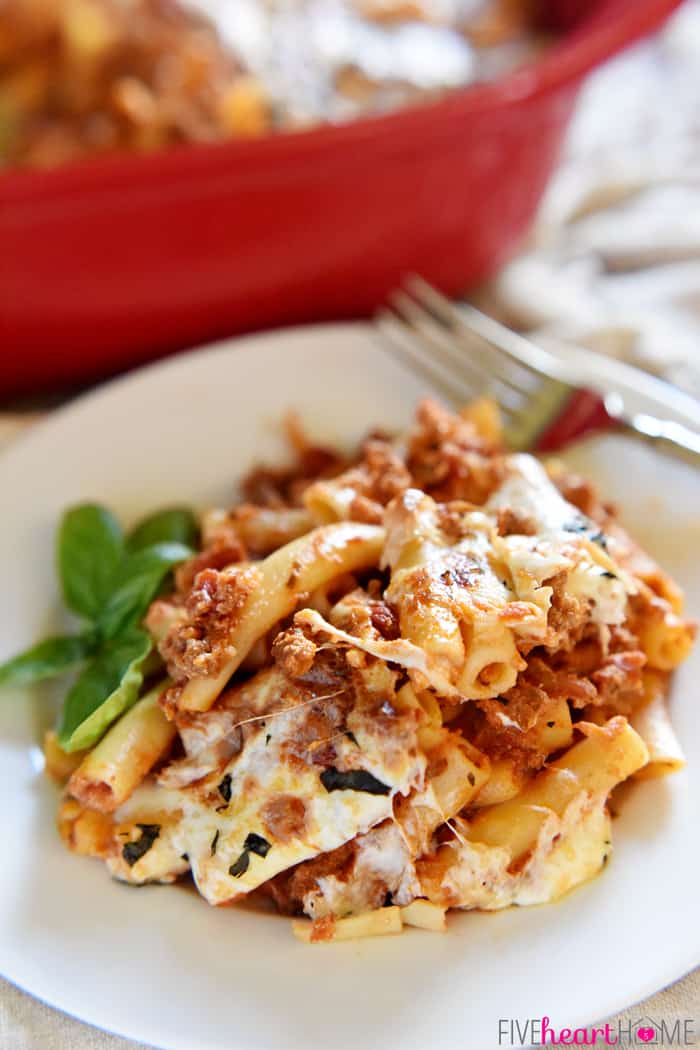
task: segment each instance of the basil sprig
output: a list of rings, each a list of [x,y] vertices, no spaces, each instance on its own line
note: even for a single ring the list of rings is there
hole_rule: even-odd
[[[115,573],[124,552],[124,541],[120,525],[112,513],[105,508],[91,504],[84,504],[70,509],[64,513],[59,528],[57,540],[57,562],[64,602],[69,609],[89,621],[95,620],[112,589]]]
[[[65,605],[87,622],[85,628],[75,635],[51,637],[0,665],[0,685],[28,685],[82,667],[81,673],[65,698],[59,732],[59,743],[68,752],[93,746],[116,719],[137,700],[143,681],[145,663],[152,650],[152,641],[139,626],[153,598],[160,592],[173,567],[192,555],[197,533],[194,515],[181,507],[161,511],[143,520],[125,537],[116,518],[108,509],[94,504],[84,504],[67,510],[60,523],[57,542],[57,566]]]
[[[133,628],[116,639],[102,643],[65,698],[59,730],[59,741],[63,749],[69,752],[91,747],[113,722],[137,700],[143,681],[143,663],[152,646],[151,640],[145,631]]]
[[[0,665],[0,685],[8,684],[18,686],[36,683],[68,671],[81,664],[93,651],[95,644],[95,635],[89,631],[83,634],[51,637],[46,639],[17,656]]]
[[[118,572],[113,588],[96,620],[96,626],[102,638],[107,639],[115,638],[122,632],[139,623],[160,587],[163,580],[170,570],[192,554],[192,550],[181,543],[157,543],[131,554],[125,554],[118,567]]]
[[[127,551],[135,552],[154,545],[164,543],[179,543],[191,548],[196,547],[198,532],[196,521],[191,511],[185,508],[169,508],[155,513],[144,519],[135,526],[126,539]]]

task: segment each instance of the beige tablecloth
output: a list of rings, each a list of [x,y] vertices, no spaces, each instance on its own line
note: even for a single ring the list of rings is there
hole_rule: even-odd
[[[144,1045],[109,1035],[72,1019],[27,996],[9,984],[0,980],[0,1049],[5,1050],[145,1050]],[[700,1009],[700,970],[634,1008],[619,1015],[619,1020],[630,1026],[632,1033],[648,1018],[660,1025],[662,1020],[666,1022],[667,1030],[671,1030],[676,1020],[692,1019],[695,1033],[700,1033],[699,1019]],[[643,1047],[642,1042],[619,1043],[617,1050],[625,1050],[629,1047]],[[471,1047],[465,1039],[464,1046],[454,1050],[488,1050],[483,1047]],[[610,1021],[614,1031],[617,1022],[616,1018]],[[653,1042],[645,1045],[658,1047],[662,1044]],[[699,1045],[694,1040],[685,1046]]]

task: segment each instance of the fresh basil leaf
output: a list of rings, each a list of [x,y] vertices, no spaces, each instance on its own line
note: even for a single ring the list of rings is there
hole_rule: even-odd
[[[96,641],[94,633],[87,633],[82,635],[50,637],[0,665],[0,685],[20,686],[34,683],[57,676],[68,671],[85,660],[95,648]]]
[[[112,723],[137,700],[143,680],[142,665],[151,648],[151,641],[145,632],[134,629],[105,644],[85,669],[66,697],[59,733],[59,742],[64,750],[70,752],[91,747],[97,742]]]
[[[186,508],[170,508],[155,513],[142,520],[129,534],[126,541],[127,551],[134,552],[164,542],[176,542],[192,548],[196,545],[198,530],[196,519],[192,511]]]
[[[218,790],[223,799],[228,803],[231,799],[232,787],[231,789],[232,775],[227,773],[218,786]]]
[[[63,516],[58,533],[57,556],[59,572],[65,604],[73,611],[90,620],[95,620],[113,588],[114,574],[123,554],[124,544],[121,528],[115,517],[105,508],[91,503],[70,508]]]
[[[117,570],[118,583],[106,603],[97,621],[98,629],[104,639],[113,638],[126,629],[140,622],[166,575],[174,566],[191,556],[193,550],[179,543],[160,543],[128,555],[122,561]]]

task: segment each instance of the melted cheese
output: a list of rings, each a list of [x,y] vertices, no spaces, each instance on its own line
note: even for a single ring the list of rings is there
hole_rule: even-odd
[[[510,906],[539,904],[557,899],[574,887],[591,878],[600,870],[610,852],[611,830],[604,799],[592,799],[582,791],[569,803],[561,819],[552,812],[542,826],[537,844],[526,864],[519,872],[509,872],[511,857],[507,849],[464,840],[453,845],[455,857],[444,875],[441,888],[436,898],[434,888],[430,893],[437,902],[466,909],[496,910]]]
[[[461,510],[454,504],[445,508],[453,517],[458,539],[448,536],[441,524],[441,509],[421,491],[409,489],[388,507],[386,517],[387,536],[382,561],[392,572],[385,599],[398,610],[403,637],[389,642],[366,630],[344,630],[345,624],[325,621],[318,613],[304,609],[295,622],[338,643],[353,645],[383,660],[395,662],[408,669],[419,688],[432,687],[440,695],[482,699],[500,695],[509,689],[524,666],[517,645],[560,644],[561,638],[549,627],[548,617],[553,595],[552,578],[564,575],[564,592],[572,601],[572,614],[605,628],[625,621],[629,594],[635,591],[634,583],[592,539],[600,530],[562,497],[537,460],[527,454],[507,457],[507,476],[482,511]],[[535,534],[497,535],[496,514],[507,507],[526,517]]]
[[[529,519],[537,530],[533,536],[515,535],[497,538],[495,545],[499,555],[509,568],[515,593],[519,599],[533,602],[547,611],[553,591],[543,583],[560,573],[566,572],[565,592],[571,597],[589,605],[591,620],[601,626],[622,623],[626,616],[628,596],[636,592],[636,584],[592,538],[601,533],[597,526],[563,498],[549,478],[541,464],[531,456],[519,454],[507,458],[508,473],[505,480],[488,501],[487,510],[493,514],[504,508],[512,508]]]
[[[381,905],[386,894],[390,892],[394,904],[403,905],[409,903],[421,893],[410,853],[398,827],[393,823],[387,823],[358,838],[356,844],[356,854],[352,870],[345,879],[332,874],[318,879],[317,888],[310,890],[304,897],[303,905],[305,913],[314,919],[331,913],[340,917],[372,910]]]
[[[385,517],[387,536],[382,563],[391,569],[391,580],[384,597],[397,609],[402,635],[424,651],[428,672],[418,686],[430,685],[444,695],[456,694],[467,700],[495,697],[511,688],[525,665],[516,648],[513,624],[521,627],[543,618],[542,610],[527,601],[514,604],[515,595],[500,571],[494,548],[494,523],[486,514],[455,503],[441,508],[428,495],[410,488],[388,506]]]
[[[116,824],[159,823],[162,830],[150,849],[130,867],[120,853],[109,862],[113,874],[128,881],[168,881],[189,865],[200,893],[212,904],[220,904],[247,893],[286,868],[340,846],[390,817],[395,793],[406,794],[424,779],[425,759],[417,749],[414,726],[413,745],[398,748],[389,729],[383,737],[353,709],[347,716],[353,739],[340,732],[333,738],[336,768],[343,770],[364,770],[387,788],[385,794],[359,790],[328,790],[321,779],[325,767],[290,758],[285,748],[305,739],[306,723],[312,707],[323,707],[324,697],[320,696],[267,716],[264,725],[253,731],[239,753],[221,769],[194,784],[175,789],[151,782],[142,785],[115,816]],[[271,829],[265,806],[275,799],[294,800],[300,825],[279,839]],[[378,676],[370,670],[362,694],[370,694]],[[275,677],[264,673],[260,676],[263,695]],[[410,712],[402,728],[405,734],[413,724]]]
[[[170,882],[189,869],[207,902],[220,905],[244,896],[283,871],[346,846],[342,853],[303,870],[318,873],[315,881],[300,879],[304,911],[312,917],[353,915],[381,907],[388,893],[399,907],[425,896],[439,905],[490,910],[551,901],[597,873],[609,855],[611,834],[604,793],[648,762],[646,746],[619,715],[601,727],[578,722],[585,739],[533,777],[485,739],[483,755],[460,733],[469,733],[469,719],[451,726],[459,701],[500,696],[514,684],[532,644],[558,648],[594,622],[604,642],[610,626],[623,623],[636,583],[612,558],[597,526],[561,496],[540,464],[530,455],[504,457],[505,479],[481,508],[457,500],[441,505],[417,489],[407,488],[385,508],[385,531],[375,528],[372,551],[361,567],[379,566],[392,574],[381,604],[376,580],[337,601],[309,584],[307,602],[324,610],[301,609],[273,652],[275,664],[225,690],[209,710],[170,708],[185,752],[147,779],[113,815],[87,811],[69,798],[64,831],[73,848],[104,858],[113,876],[133,883]],[[348,519],[367,479],[362,465],[331,481],[320,481],[306,490],[306,504],[320,520]],[[543,756],[570,746],[573,730],[567,699],[554,696],[537,723]],[[298,587],[298,572],[335,554],[309,544],[281,576],[284,593]],[[661,713],[654,711],[658,762],[678,762]],[[502,732],[527,728],[493,705]],[[285,599],[265,621],[270,629],[293,607]],[[499,512],[505,510],[517,533],[499,536]],[[210,523],[213,534],[225,524],[218,516]],[[258,640],[267,660],[268,635]],[[408,683],[394,665],[408,669]]]
[[[417,765],[407,760],[403,777],[393,777],[377,755],[373,762],[365,755],[358,761],[357,748],[344,738],[338,742],[339,763],[360,765],[391,788],[389,795],[375,795],[353,790],[327,791],[320,780],[323,767],[291,768],[282,756],[281,746],[285,739],[293,739],[299,730],[303,712],[278,717],[269,724],[269,731],[258,734],[222,773],[231,775],[231,802],[221,811],[195,802],[185,808],[185,819],[188,826],[188,849],[194,878],[200,891],[210,902],[215,903],[246,893],[284,869],[339,846],[387,818],[391,814],[393,793],[402,788],[405,792],[419,771]],[[245,840],[252,832],[271,842],[271,836],[265,825],[263,812],[266,801],[281,795],[290,795],[302,801],[305,808],[304,833],[288,842],[273,842],[265,858],[249,852],[247,870],[237,877],[232,877],[229,870],[243,854]],[[211,856],[211,844],[217,831],[219,835],[215,854]]]

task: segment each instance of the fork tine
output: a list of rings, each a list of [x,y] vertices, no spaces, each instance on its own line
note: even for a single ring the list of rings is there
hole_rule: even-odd
[[[439,308],[418,291],[411,288],[411,295],[420,296],[421,307],[435,322],[440,324],[450,342],[459,344],[463,357],[465,350],[472,359],[478,357],[485,372],[511,387],[522,397],[528,397],[542,378],[536,375],[519,361],[503,351],[492,341],[473,329],[468,320],[448,304],[449,310]]]
[[[375,326],[378,333],[383,336],[382,345],[404,367],[408,366],[412,371],[417,372],[454,408],[460,407],[466,402],[478,395],[478,391],[442,368],[422,351],[413,334],[391,311],[382,308],[375,317]]]
[[[468,373],[482,393],[491,393],[506,411],[516,412],[522,406],[524,397],[523,391],[490,368],[484,368],[475,355],[465,353],[465,341],[463,332],[456,334],[441,323],[419,303],[405,292],[399,290],[390,297],[390,301],[403,320],[413,329],[417,331],[424,342],[428,344],[432,356],[436,357],[453,373],[461,374]]]
[[[535,378],[550,378],[567,380],[560,363],[555,357],[475,308],[465,304],[457,308],[444,296],[418,275],[413,274],[406,278],[405,284],[416,298],[437,315],[452,329],[472,331],[510,361],[514,362]]]
[[[438,358],[444,361],[449,369],[453,370],[453,357],[450,351],[454,350],[453,342],[446,343],[446,331],[444,326],[438,326],[432,314],[428,313],[417,301],[409,296],[405,291],[397,290],[390,295],[389,302],[404,323],[420,334],[424,341],[434,345]],[[479,365],[479,363],[468,357],[464,357],[459,361],[461,373],[471,373],[478,386],[487,386],[493,377]]]

